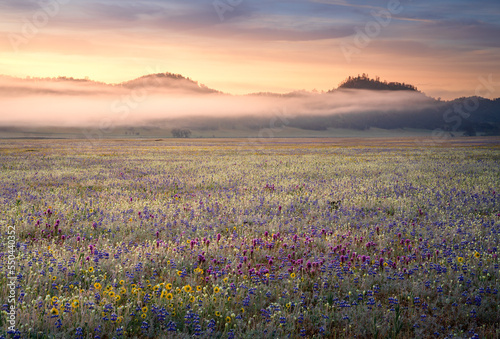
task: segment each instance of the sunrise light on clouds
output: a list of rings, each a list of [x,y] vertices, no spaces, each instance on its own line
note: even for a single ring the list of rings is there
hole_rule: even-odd
[[[386,79],[411,83],[428,95],[450,99],[474,94],[479,77],[499,74],[500,23],[500,9],[496,1],[344,1],[326,0],[304,1],[162,1],[46,0],[42,1],[8,0],[0,4],[0,32],[3,37],[0,41],[0,74],[21,77],[31,76],[46,77],[64,76],[116,83],[157,72],[178,73],[227,93],[238,94],[270,91],[283,93],[299,89],[326,91],[334,87],[348,75],[365,73]],[[358,31],[370,33],[372,37],[355,45]]]

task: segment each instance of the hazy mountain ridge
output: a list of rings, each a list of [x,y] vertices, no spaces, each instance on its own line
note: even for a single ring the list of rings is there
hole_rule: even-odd
[[[112,94],[118,89],[122,89],[126,91],[133,89],[150,89],[199,93],[222,93],[204,85],[178,74],[170,73],[158,73],[147,75],[131,80],[116,84],[111,84],[95,81],[88,78],[82,79],[70,77],[28,77],[24,79],[0,75],[0,95],[9,93],[32,95],[42,94],[63,95],[81,95],[96,94],[96,90],[101,94],[111,93]],[[87,89],[94,86],[95,91]]]
[[[122,86],[126,88],[171,88],[188,90],[199,93],[223,93],[217,90],[212,89],[203,84],[199,84],[198,82],[185,77],[179,74],[170,73],[165,73],[150,74],[118,84],[118,86]]]

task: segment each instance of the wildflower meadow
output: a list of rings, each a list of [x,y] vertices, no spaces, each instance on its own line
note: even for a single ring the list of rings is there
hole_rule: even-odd
[[[500,235],[500,148],[498,143],[475,145],[469,143],[424,147],[416,143],[331,142],[327,140],[275,140],[252,145],[244,140],[103,140],[93,144],[83,140],[5,140],[0,143],[0,199],[2,228],[0,254],[0,338],[312,338],[498,338],[500,334],[500,272],[498,254]]]

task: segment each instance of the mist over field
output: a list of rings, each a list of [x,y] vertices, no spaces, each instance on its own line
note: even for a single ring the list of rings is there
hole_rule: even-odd
[[[145,126],[161,122],[178,124],[203,128],[192,119],[201,119],[207,123],[215,119],[219,123],[239,121],[250,126],[260,119],[268,119],[274,116],[281,116],[281,123],[288,124],[291,119],[316,118],[346,114],[393,111],[402,113],[431,107],[435,101],[417,92],[402,91],[394,92],[387,91],[379,92],[343,89],[329,93],[316,93],[300,91],[283,95],[270,93],[263,93],[240,96],[234,96],[213,90],[186,79],[147,80],[110,85],[84,80],[23,80],[12,78],[1,78],[0,83],[0,95],[2,102],[0,125],[23,126],[98,126],[104,119],[112,121],[115,126]]]
[[[442,129],[448,132],[491,135],[500,133],[500,118],[497,112],[500,107],[500,101],[474,97],[443,101],[429,97],[410,85],[383,82],[365,77],[351,78],[340,86],[327,92],[310,92],[303,90],[282,94],[265,92],[242,95],[227,94],[177,74],[161,73],[146,76],[118,84],[107,84],[84,79],[63,78],[21,79],[6,77],[0,77],[0,96],[2,103],[0,118],[0,128],[50,128],[54,130],[69,128],[96,128],[107,131],[112,131],[118,128],[153,128],[166,131],[176,128],[181,128],[205,132],[226,130],[235,131],[239,130],[256,131],[266,128],[291,128],[313,132],[333,129],[366,130],[371,128],[386,129],[416,129],[425,130]]]

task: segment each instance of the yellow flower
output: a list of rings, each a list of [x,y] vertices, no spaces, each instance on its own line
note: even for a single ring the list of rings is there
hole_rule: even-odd
[[[480,258],[480,253],[476,251],[474,255],[475,258]]]
[[[217,317],[220,317],[221,313],[218,311],[216,311],[215,314]]]
[[[226,300],[230,301],[231,299],[231,297],[227,297],[229,298]]]
[[[186,242],[189,246],[191,242],[188,238]]]
[[[115,294],[112,290],[110,293],[109,291],[109,296],[112,298],[114,298]]]
[[[72,305],[73,308],[77,308],[79,305],[79,301],[78,300],[74,300],[71,305]]]
[[[464,258],[462,257],[458,257],[457,259],[459,263],[462,263],[464,260]]]
[[[112,290],[112,286],[107,286],[106,291],[108,291],[108,292]]]
[[[116,321],[117,323],[121,323],[123,319],[123,317],[121,316],[119,316]]]
[[[75,285],[71,284],[69,285],[70,289],[73,289],[75,287],[73,286]]]
[[[170,290],[172,288],[172,284],[171,283],[167,283],[166,288],[168,290]]]
[[[131,287],[131,288],[135,288],[136,286],[136,284],[132,284]]]
[[[296,275],[293,271],[290,275],[291,278],[294,279]]]
[[[387,267],[388,265],[387,261],[386,263],[385,261],[383,264],[384,267]]]
[[[173,308],[174,306],[172,303],[168,305],[169,308]],[[169,299],[167,295],[167,299]],[[171,298],[170,298],[171,299]]]
[[[227,283],[228,282],[228,278],[227,277],[223,279],[224,283]]]
[[[94,269],[93,267],[89,267],[88,271],[91,273],[95,270]]]
[[[157,286],[156,284],[153,288],[153,291],[157,291],[159,288],[158,284]]]
[[[145,307],[141,307],[143,308],[141,309],[143,313],[146,313],[148,310],[147,306],[143,306]]]
[[[190,285],[187,285],[183,287],[184,291],[188,293],[192,291],[192,289]]]
[[[199,293],[202,289],[202,288],[199,284],[196,288],[196,289]]]
[[[287,303],[286,306],[288,308],[292,307],[291,306],[291,303]]]
[[[137,294],[137,289],[135,288],[133,288],[132,291],[133,294]]]
[[[150,279],[146,280],[146,284],[150,284],[150,280],[148,280]]]
[[[119,284],[122,285],[124,284],[124,280],[120,280]]]
[[[226,322],[229,323],[231,322],[231,317],[229,316],[226,317]]]
[[[127,291],[125,287],[122,287],[120,290],[120,292],[122,295],[127,293]]]
[[[178,276],[181,276],[182,275],[182,271],[178,270],[177,273]]]
[[[243,313],[245,313],[245,310],[242,306],[241,311]]]
[[[219,293],[220,292],[220,288],[217,286],[215,286],[214,289],[214,293]]]
[[[52,315],[56,315],[57,316],[59,315],[59,311],[54,307],[53,307],[50,312]]]
[[[141,316],[141,318],[145,319],[146,318],[146,314],[144,312]]]
[[[194,302],[195,301],[195,297],[193,296],[190,297],[190,302]]]
[[[119,301],[121,299],[120,295],[116,295],[115,298],[116,301]]]
[[[58,278],[55,276],[54,276],[52,277],[52,281],[54,281]]]
[[[52,303],[57,303],[58,302],[58,298],[59,297],[55,296],[51,298]]]

